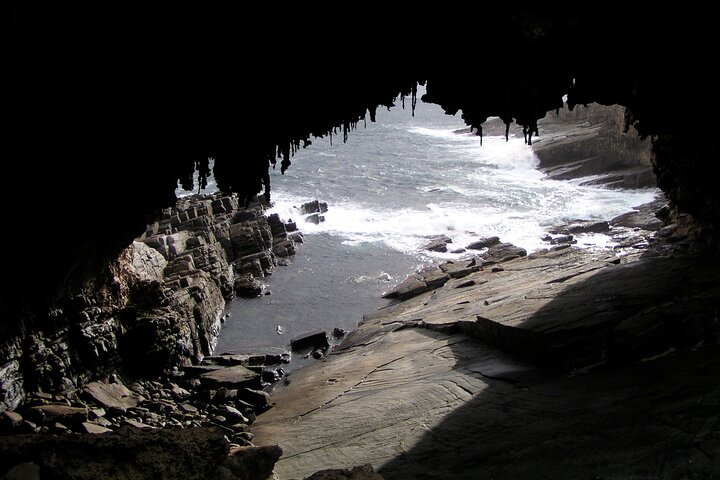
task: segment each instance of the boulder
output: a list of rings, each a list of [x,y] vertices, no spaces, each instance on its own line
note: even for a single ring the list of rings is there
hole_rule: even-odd
[[[162,282],[164,269],[167,265],[167,260],[159,251],[150,247],[147,243],[137,242],[132,243],[133,259],[132,264],[136,274],[143,280],[155,281]]]
[[[305,215],[315,213],[324,213],[328,211],[328,206],[326,202],[320,202],[317,200],[307,202],[301,205],[300,210],[301,214]]]
[[[234,480],[238,479],[257,480],[264,480],[272,477],[274,466],[283,453],[282,449],[276,445],[271,446],[251,447],[253,446],[233,448],[214,478],[217,480]]]
[[[129,408],[136,407],[145,398],[134,393],[128,389],[121,383],[90,382],[83,390],[84,394],[97,403],[106,408],[112,408],[124,411]]]
[[[234,288],[237,296],[245,298],[253,298],[262,295],[263,289],[264,288],[262,283],[254,278],[252,274],[246,272],[245,274],[237,275],[234,281]]]
[[[99,434],[113,431],[110,429],[92,422],[83,422],[82,427],[85,432],[89,434]]]
[[[599,221],[595,222],[591,221],[592,222],[586,222],[574,223],[568,226],[567,230],[570,234],[587,233],[602,233],[606,232],[610,230],[610,224],[606,221]]]
[[[495,236],[488,237],[484,237],[466,246],[466,248],[472,250],[481,250],[496,245],[500,243],[499,237]]]
[[[400,300],[404,300],[411,298],[427,291],[428,291],[428,285],[422,280],[414,276],[409,276],[398,285],[395,289],[390,292],[383,294],[383,298],[396,298]]]
[[[445,235],[434,238],[427,243],[422,246],[421,245],[421,249],[430,251],[441,252],[447,252],[447,243],[452,243],[452,239]]]
[[[490,247],[484,256],[486,261],[502,262],[517,258],[523,257],[527,255],[527,251],[524,249],[509,243],[499,243],[501,244],[494,245]]]
[[[203,386],[207,388],[216,388],[224,387],[230,389],[236,389],[244,387],[251,387],[259,384],[259,374],[248,369],[241,365],[225,368],[205,373],[200,376],[200,380]]]
[[[38,423],[45,423],[60,422],[68,425],[81,423],[87,420],[88,412],[87,408],[70,407],[66,405],[50,404],[30,407],[27,412],[28,418]]]
[[[550,238],[549,242],[551,245],[568,244],[573,243],[577,243],[577,240],[575,240],[573,235],[562,235],[552,238]]]
[[[290,256],[295,255],[296,251],[294,242],[291,240],[284,240],[277,243],[273,246],[273,250],[276,255],[280,257],[286,257]]]
[[[329,348],[328,338],[324,330],[302,335],[291,340],[291,349],[294,351],[300,351],[310,349],[322,349]]]
[[[278,214],[275,213],[268,216],[267,219],[268,224],[270,227],[273,237],[284,237],[287,231],[286,226],[281,220]]]
[[[304,237],[301,232],[295,232],[288,236],[289,241],[290,240],[291,240],[297,244],[301,244],[304,243]]]
[[[0,428],[15,428],[20,426],[23,421],[23,417],[19,413],[12,411],[5,411],[0,413]]]
[[[317,213],[313,214],[312,214],[305,218],[306,223],[318,224],[325,221],[325,217],[324,216]]]

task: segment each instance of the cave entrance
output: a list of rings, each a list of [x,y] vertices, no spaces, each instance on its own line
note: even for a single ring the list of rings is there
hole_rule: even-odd
[[[594,105],[576,108],[574,112],[551,112],[539,122],[540,134],[531,147],[525,144],[521,127],[512,128],[506,142],[504,125],[497,117],[483,124],[483,141],[463,123],[461,115],[448,116],[436,105],[418,102],[414,114],[398,102],[395,108],[378,110],[376,123],[359,124],[344,143],[341,135],[316,139],[311,146],[296,153],[287,172],[271,171],[273,206],[268,212],[295,222],[306,239],[287,266],[278,266],[273,275],[261,279],[272,294],[256,299],[237,299],[230,305],[231,317],[222,331],[216,351],[249,351],[272,346],[282,350],[292,337],[313,330],[353,329],[366,314],[385,303],[380,296],[412,272],[443,261],[466,258],[482,251],[466,249],[480,238],[495,237],[531,252],[551,245],[560,235],[548,234],[554,226],[577,220],[609,220],[657,197],[649,161],[650,141],[640,142],[634,132],[623,134],[623,108]],[[588,233],[574,236],[575,245],[587,248],[605,248],[613,245],[611,235]],[[301,210],[304,203],[316,200],[328,203],[328,210],[320,214]]]

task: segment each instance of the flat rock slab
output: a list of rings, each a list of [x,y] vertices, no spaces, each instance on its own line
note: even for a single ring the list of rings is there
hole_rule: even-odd
[[[33,420],[39,418],[46,422],[57,420],[61,422],[81,422],[86,420],[88,415],[88,408],[73,407],[62,405],[50,404],[30,407],[28,414],[29,418]]]
[[[475,479],[503,478],[536,479],[538,472],[552,472],[552,478],[671,478],[677,471],[689,478],[713,478],[720,474],[720,467],[714,459],[720,454],[720,444],[712,440],[717,424],[716,407],[720,402],[716,379],[720,372],[720,351],[693,352],[618,369],[598,370],[572,377],[528,365],[480,344],[463,334],[450,335],[422,328],[407,328],[390,331],[378,321],[363,326],[376,332],[369,342],[347,344],[343,350],[290,375],[291,383],[272,394],[277,406],[259,417],[253,429],[257,445],[279,444],[285,453],[274,468],[280,478],[304,478],[320,468],[338,468],[351,463],[371,463],[385,478],[402,479],[432,478]],[[699,442],[707,455],[696,455]]]
[[[115,408],[124,411],[129,408],[136,407],[145,398],[134,393],[120,383],[90,382],[84,389],[84,393],[89,396],[105,408]]]
[[[568,248],[504,262],[498,271],[485,269],[371,314],[344,340],[339,350],[310,366],[291,373],[288,385],[278,386],[272,397],[277,406],[257,418],[254,428],[256,445],[279,444],[285,452],[275,468],[281,478],[303,478],[319,470],[369,462],[386,478],[533,479],[542,471],[555,478],[714,478],[720,475],[720,444],[716,440],[720,352],[716,347],[661,356],[684,342],[697,342],[697,333],[713,330],[703,315],[720,302],[715,292],[720,284],[712,257],[634,252],[621,258],[609,253],[585,253]],[[643,360],[570,373],[566,369],[599,361]],[[562,369],[542,367],[495,348],[477,339]],[[455,288],[471,280],[477,284]]]
[[[235,366],[209,372],[200,375],[200,382],[210,388],[215,388],[224,387],[230,389],[237,389],[243,387],[252,387],[258,382],[259,376],[258,374],[241,365]]]

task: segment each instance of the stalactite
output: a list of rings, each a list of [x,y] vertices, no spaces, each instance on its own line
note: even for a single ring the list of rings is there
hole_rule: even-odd
[[[509,141],[509,135],[510,123],[509,121],[505,121],[505,134],[506,142]]]
[[[195,169],[198,173],[198,193],[203,189],[207,188],[207,180],[210,174],[209,159],[207,156],[202,159],[195,162]]]
[[[290,142],[286,142],[282,147],[282,153],[283,159],[281,163],[281,173],[283,173],[284,174],[287,169],[291,164],[290,157]]]
[[[375,122],[376,120],[377,105],[372,105],[368,107],[368,111],[370,115],[370,118],[371,122]]]
[[[263,181],[264,187],[264,197],[268,203],[271,199],[271,189],[270,178],[267,168],[264,173],[262,183]]]
[[[415,114],[415,110],[417,101],[417,83],[413,83],[413,85],[411,91],[411,97],[412,115],[414,118]]]

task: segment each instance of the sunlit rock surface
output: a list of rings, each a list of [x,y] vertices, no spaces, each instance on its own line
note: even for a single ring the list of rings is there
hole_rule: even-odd
[[[255,442],[278,443],[285,451],[275,470],[284,478],[300,478],[321,467],[338,467],[354,463],[371,463],[387,478],[535,478],[540,470],[556,478],[645,476],[663,478],[675,473],[707,479],[719,473],[713,458],[719,453],[714,412],[720,396],[713,379],[720,371],[720,357],[714,344],[720,325],[710,311],[720,298],[719,265],[707,252],[688,251],[689,244],[658,241],[652,245],[589,254],[567,246],[491,265],[369,315],[335,352],[315,366],[295,371],[273,396],[277,406],[257,419]]]

